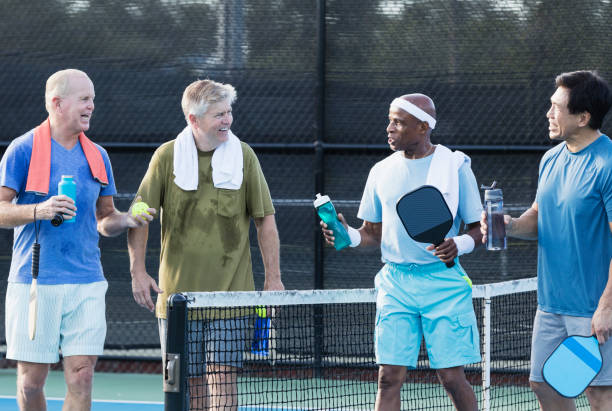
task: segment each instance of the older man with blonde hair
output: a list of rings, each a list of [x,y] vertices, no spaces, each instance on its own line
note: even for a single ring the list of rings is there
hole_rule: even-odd
[[[67,391],[63,410],[90,410],[93,374],[97,356],[102,354],[106,332],[105,311],[105,296],[107,285],[100,261],[99,235],[116,236],[127,228],[146,225],[153,218],[149,215],[134,217],[129,213],[121,213],[114,207],[113,196],[116,192],[111,165],[106,151],[85,136],[94,110],[94,85],[84,72],[72,69],[55,72],[46,83],[45,103],[49,116],[42,124],[11,142],[0,163],[0,227],[14,230],[14,243],[6,297],[5,320],[6,324],[7,358],[17,360],[17,400],[21,410],[46,410],[46,402],[43,390],[50,364],[58,361],[61,347]],[[34,289],[31,272],[32,260],[32,246],[35,242],[40,244],[40,255],[37,291],[38,310],[29,317],[30,288]],[[58,182],[68,174],[77,182],[75,199],[58,193]],[[35,333],[30,334],[25,324],[36,324]],[[52,225],[50,220],[62,215],[59,226]]]
[[[146,271],[145,258],[148,227],[129,230],[128,238],[134,299],[138,304],[155,312],[158,318],[162,353],[165,356],[166,314],[166,300],[171,293],[193,291],[254,291],[249,238],[250,219],[254,220],[265,270],[264,290],[283,290],[279,262],[279,241],[269,189],[256,155],[246,143],[240,141],[230,130],[233,120],[232,105],[237,96],[234,87],[209,80],[199,80],[190,84],[184,91],[182,105],[187,125],[177,138],[160,146],[153,156],[138,192],[150,206],[160,210],[161,226],[161,258],[159,270],[159,286]],[[242,344],[245,338],[246,318],[238,319],[198,322],[192,326],[198,328],[201,348],[196,351],[206,352],[206,359],[191,358],[189,364],[202,363],[202,367],[191,367],[192,405],[200,398],[206,402],[196,406],[214,409],[237,409],[236,371],[242,364]],[[155,306],[151,297],[151,290],[159,293]],[[195,394],[196,387],[201,387],[208,392]]]

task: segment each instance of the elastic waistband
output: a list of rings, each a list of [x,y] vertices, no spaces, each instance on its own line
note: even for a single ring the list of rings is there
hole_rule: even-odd
[[[386,262],[385,264],[394,270],[402,272],[421,273],[429,273],[444,270],[448,268],[444,262],[439,262],[427,264],[417,264],[413,263],[407,264],[401,264],[390,262]],[[457,258],[454,259],[455,265],[460,264]]]

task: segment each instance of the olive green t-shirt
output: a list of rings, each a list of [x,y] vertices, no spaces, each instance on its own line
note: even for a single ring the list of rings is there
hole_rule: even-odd
[[[149,206],[159,210],[161,225],[161,245],[159,275],[159,286],[165,292],[157,296],[156,317],[166,318],[166,301],[168,296],[176,292],[199,291],[254,291],[249,238],[250,218],[258,218],[275,213],[267,184],[255,153],[246,143],[241,142],[243,154],[243,182],[239,190],[222,189],[213,187],[211,160],[214,152],[198,152],[199,174],[197,191],[184,191],[175,184],[173,170],[174,140],[160,146],[153,155],[146,174],[137,192]]]

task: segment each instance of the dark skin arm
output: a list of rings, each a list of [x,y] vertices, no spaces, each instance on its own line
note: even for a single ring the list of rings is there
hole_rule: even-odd
[[[361,242],[358,247],[379,247],[381,243],[382,231],[382,223],[375,223],[364,221],[363,225],[358,230],[361,236]],[[444,262],[451,262],[458,254],[457,246],[452,238],[448,238],[441,244],[435,248],[434,254]],[[474,240],[475,245],[480,244],[482,236],[480,229],[480,222],[475,222],[467,225],[467,234],[471,236]],[[333,231],[327,229],[327,225],[322,221],[320,222],[326,243],[332,246],[334,245],[334,240]],[[347,229],[348,225],[340,212],[337,217]],[[434,246],[430,245],[427,249],[434,250]]]
[[[364,221],[362,226],[358,230],[361,237],[361,241],[358,247],[380,247],[382,234],[382,223],[375,223]],[[322,220],[320,223],[325,240],[327,244],[334,246],[334,238],[332,230],[327,229],[327,225]],[[347,229],[348,225],[340,212],[337,217]]]
[[[448,263],[452,261],[457,257],[458,253],[457,246],[453,238],[446,238],[439,246],[435,248],[434,255],[438,257],[442,262]],[[482,235],[480,227],[480,222],[475,222],[467,225],[467,230],[466,234],[470,235],[474,239],[475,247],[482,242]],[[434,250],[433,244],[426,248],[431,251]]]

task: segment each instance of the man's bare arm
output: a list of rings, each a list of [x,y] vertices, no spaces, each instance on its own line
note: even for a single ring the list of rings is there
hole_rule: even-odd
[[[265,270],[265,277],[264,290],[284,290],[284,286],[281,280],[280,263],[280,243],[274,215],[268,215],[261,218],[255,218],[254,220],[257,231],[258,242]]]

